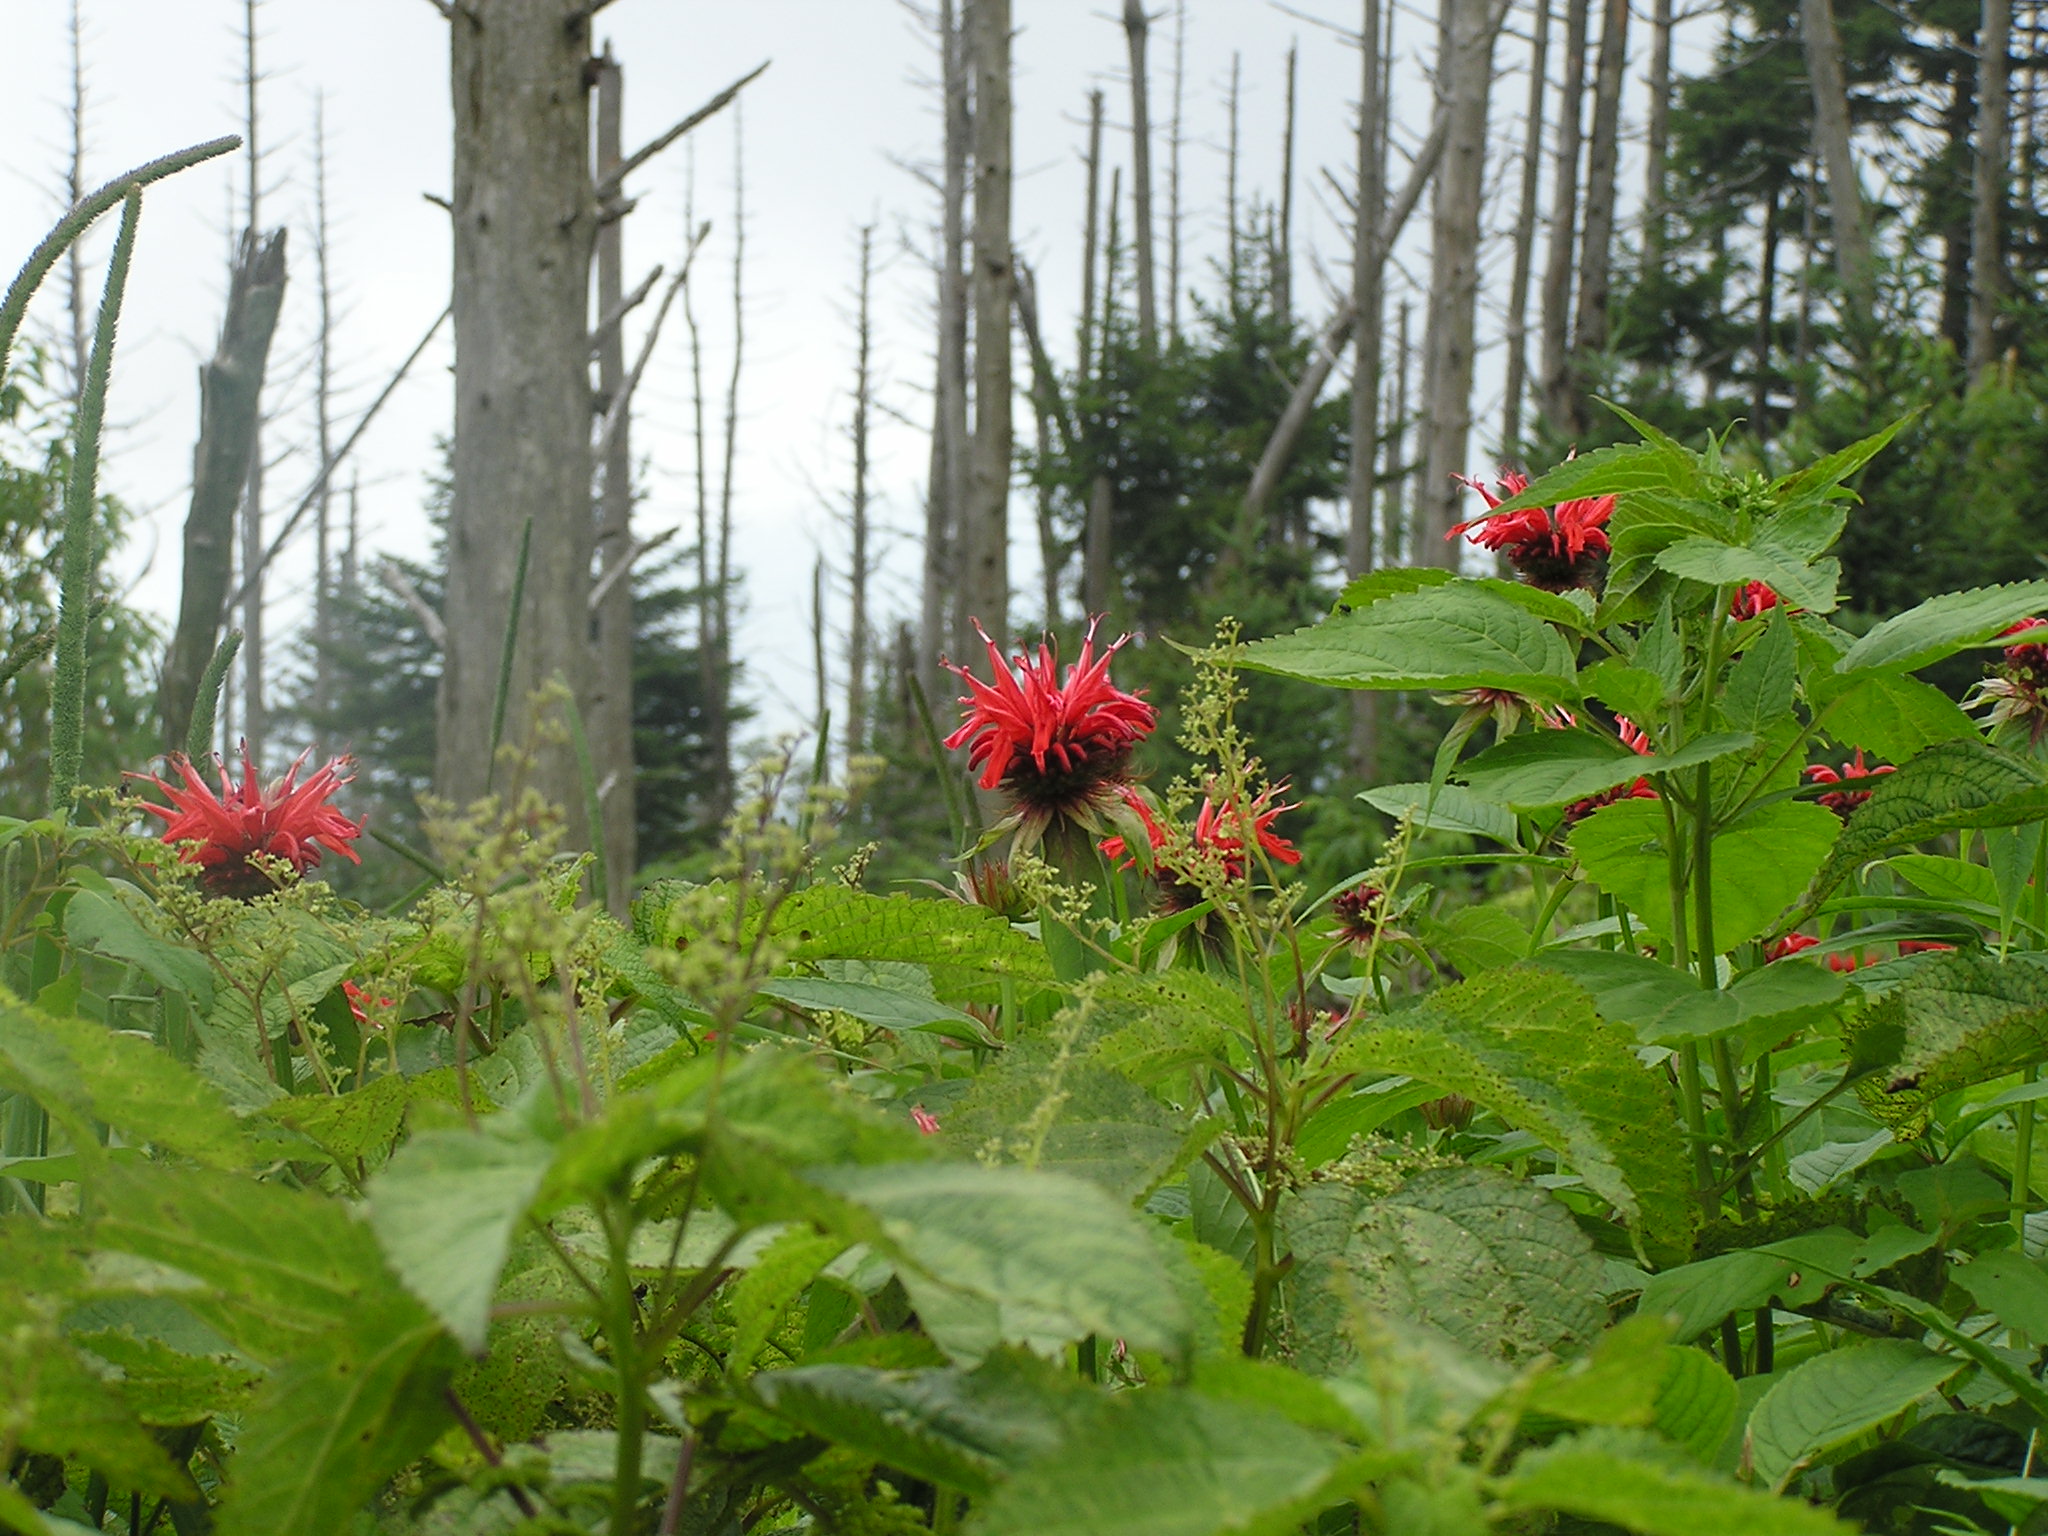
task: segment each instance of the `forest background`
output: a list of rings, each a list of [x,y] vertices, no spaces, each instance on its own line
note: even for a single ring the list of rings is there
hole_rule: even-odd
[[[1477,506],[1448,476],[1518,461],[1538,470],[1611,434],[1600,394],[1689,439],[1735,424],[1732,446],[1781,467],[1919,408],[1899,451],[1875,466],[1844,558],[1854,614],[1867,623],[1928,591],[2033,575],[2044,541],[2030,512],[2048,444],[2040,403],[2038,7],[1930,4],[1501,7],[1460,0],[1427,13],[1398,6],[1019,8],[1014,53],[997,75],[965,27],[1002,6],[966,5],[952,57],[957,110],[943,112],[945,14],[885,6],[775,6],[762,40],[629,5],[597,19],[597,46],[615,19],[631,148],[774,53],[778,61],[728,107],[639,174],[649,191],[624,228],[627,287],[690,249],[681,204],[710,225],[669,328],[649,347],[667,277],[621,325],[624,356],[652,359],[631,411],[634,541],[681,530],[636,563],[637,773],[597,728],[598,781],[638,783],[636,863],[687,868],[722,813],[727,771],[750,736],[832,720],[832,749],[924,757],[908,678],[937,698],[936,654],[972,655],[965,600],[1018,639],[1098,610],[1143,636],[1132,670],[1168,701],[1182,669],[1163,639],[1197,640],[1226,612],[1267,634],[1324,611],[1348,570],[1450,558],[1440,532]],[[154,18],[212,70],[201,127],[249,130],[261,153],[187,204],[178,236],[212,261],[143,262],[137,282],[182,285],[189,334],[154,338],[157,354],[206,350],[242,230],[290,232],[256,474],[236,494],[237,547],[261,553],[332,466],[257,604],[265,623],[222,719],[223,746],[248,733],[272,767],[312,740],[361,753],[378,825],[402,837],[434,771],[433,708],[444,578],[421,508],[445,504],[446,331],[436,333],[349,458],[336,452],[436,313],[448,264],[440,140],[332,127],[372,70],[445,116],[443,21],[426,2],[341,31],[280,77],[272,38],[303,23],[284,6],[222,4],[214,23]],[[197,409],[187,358],[129,369],[107,517],[133,540],[112,612],[98,707],[130,735],[96,737],[131,762],[164,745],[155,675],[179,592],[175,531],[194,491],[176,481]],[[1430,720],[1262,686],[1250,724],[1326,822],[1310,847],[1333,870],[1358,864],[1357,782],[1411,775]],[[47,200],[16,184],[0,228],[24,230],[130,153],[95,139],[96,80],[164,55],[110,0],[28,16],[60,99],[23,97],[48,148]],[[41,386],[13,403],[7,446],[13,620],[33,631],[49,582],[32,536],[85,329],[60,294],[41,311]],[[925,870],[947,835],[930,795],[900,775],[864,811],[902,873]],[[405,238],[376,237],[378,281],[352,287],[350,217],[320,222],[327,185],[405,206]],[[962,569],[970,518],[1008,517],[998,574]],[[971,284],[998,205],[1020,284]],[[33,688],[0,771],[39,783]],[[1407,216],[1386,252],[1354,238],[1358,203]],[[1986,92],[1981,36],[2003,18],[2003,89]],[[977,495],[969,458],[1008,465],[1007,495]],[[997,96],[1014,121],[999,152],[974,101]],[[955,170],[951,293],[943,250],[950,162]],[[1289,452],[1274,454],[1294,399],[1309,407]],[[349,541],[348,504],[379,507]],[[1015,178],[993,198],[982,162]],[[1260,459],[1286,465],[1266,495]],[[1367,325],[1337,323],[1362,296]]]

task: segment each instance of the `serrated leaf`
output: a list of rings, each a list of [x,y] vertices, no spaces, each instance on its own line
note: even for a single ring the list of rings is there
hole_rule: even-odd
[[[1692,455],[1683,450],[1650,442],[1612,445],[1571,457],[1540,477],[1515,496],[1504,500],[1492,511],[1503,514],[1531,507],[1548,507],[1561,501],[1646,490],[1682,490],[1691,484],[1695,471]]]
[[[1859,1097],[1874,1116],[1904,1140],[1922,1134],[1935,1101],[1954,1090],[2007,1075],[2025,1065],[2048,1060],[2048,970],[2022,961],[2000,962],[1989,956],[1959,952],[1930,956],[1907,979],[1878,998],[1865,1015],[1861,1031],[1898,1030],[1905,1044],[1885,1075],[1858,1085]]]
[[[1652,1254],[1685,1251],[1698,1212],[1685,1175],[1688,1166],[1666,1084],[1636,1059],[1630,1030],[1597,1016],[1586,993],[1550,972],[1527,968],[1497,971],[1434,993],[1416,1008],[1376,1020],[1346,1044],[1338,1060],[1343,1070],[1403,1073],[1465,1095],[1557,1151],[1594,1191],[1634,1224]]]
[[[1700,536],[1678,539],[1655,554],[1656,567],[1679,577],[1715,587],[1739,586],[1759,581],[1769,585],[1784,601],[1817,614],[1831,612],[1836,606],[1841,563],[1831,556],[1809,561],[1768,541],[1768,523],[1748,546]]]
[[[1616,657],[1608,657],[1581,671],[1580,682],[1583,693],[1604,702],[1616,714],[1640,722],[1652,721],[1667,701],[1667,691],[1663,678],[1647,668],[1631,665]],[[1752,731],[1755,727],[1744,724],[1737,727]]]
[[[1248,1031],[1243,996],[1218,978],[1198,971],[1175,969],[1142,974],[1105,973],[1091,979],[1079,989],[1086,1039],[1089,1060],[1143,1083],[1155,1082],[1194,1063],[1227,1059],[1231,1039]]]
[[[904,1265],[903,1277],[922,1313],[929,1290],[962,1294],[1028,1316],[1034,1326],[1055,1328],[1075,1340],[1090,1333],[1126,1339],[1134,1346],[1178,1355],[1187,1346],[1189,1323],[1179,1300],[1164,1283],[1157,1256],[1133,1216],[1097,1187],[1067,1175],[962,1164],[898,1164],[881,1166],[814,1168],[807,1180],[872,1215],[874,1230],[857,1234],[877,1243]]]
[[[1904,415],[1872,434],[1780,478],[1772,486],[1773,493],[1781,496],[1810,495],[1830,490],[1856,472],[1886,446],[1918,413],[1917,409]]]
[[[1455,573],[1442,567],[1419,566],[1389,566],[1364,573],[1349,580],[1331,610],[1340,613],[1348,610],[1368,607],[1384,598],[1442,585],[1456,578]]]
[[[1638,777],[1673,772],[1749,749],[1756,739],[1748,734],[1720,732],[1699,737],[1673,754],[1643,755],[1586,730],[1545,730],[1514,735],[1459,765],[1456,771],[1477,798],[1522,809],[1569,803],[1633,781]]]
[[[1710,1464],[1735,1424],[1739,1408],[1738,1386],[1728,1372],[1704,1350],[1669,1344],[1663,1350],[1666,1370],[1655,1404],[1653,1425],[1662,1436],[1687,1449],[1698,1461]]]
[[[865,982],[794,976],[778,976],[759,983],[760,994],[809,1011],[838,1010],[883,1028],[901,1030],[937,1029],[967,1039],[981,1039],[986,1032],[976,1020],[927,996]]]
[[[1814,906],[1855,868],[1880,854],[1957,829],[2012,826],[2048,817],[2048,775],[2022,756],[1974,739],[1947,742],[1926,749],[1888,774],[1870,779],[1871,796],[1853,812],[1829,858],[1816,875],[1807,902]]]
[[[111,1125],[136,1144],[151,1144],[215,1167],[245,1168],[258,1158],[251,1141],[213,1087],[192,1070],[150,1042],[86,1019],[56,1016],[28,1007],[0,988],[0,1084],[31,1097],[71,1130],[74,1145],[83,1153],[99,1148],[94,1121]]]
[[[1283,1231],[1295,1264],[1288,1281],[1289,1313],[1298,1336],[1296,1363],[1318,1375],[1332,1374],[1352,1362],[1349,1321],[1359,1309],[1437,1330],[1474,1354],[1510,1363],[1585,1352],[1601,1332],[1607,1318],[1599,1296],[1601,1262],[1565,1207],[1547,1192],[1490,1169],[1438,1169],[1416,1175],[1383,1201],[1336,1181],[1311,1185],[1285,1210]],[[1657,1367],[1644,1390],[1644,1417],[1660,1372]]]
[[[733,1342],[728,1355],[728,1370],[737,1376],[751,1369],[792,1305],[832,1260],[847,1248],[846,1238],[793,1226],[780,1233],[759,1256],[730,1293],[729,1304],[734,1326]]]
[[[1950,1274],[1951,1281],[1970,1293],[1983,1308],[1993,1314],[2009,1327],[2025,1335],[2037,1345],[2048,1341],[2048,1271],[2038,1262],[2013,1249],[1995,1249],[1980,1254]]]
[[[202,1014],[212,1009],[214,972],[203,954],[150,932],[119,898],[120,888],[109,883],[105,890],[84,889],[74,892],[65,906],[63,920],[65,936],[73,944],[137,965],[159,984],[183,994]]]
[[[1518,827],[1514,814],[1501,805],[1485,801],[1458,785],[1445,784],[1432,793],[1428,783],[1402,783],[1377,786],[1359,793],[1359,798],[1398,820],[1408,816],[1417,828],[1485,837],[1504,846],[1513,847],[1518,843]]]
[[[1752,1410],[1746,1430],[1749,1461],[1759,1481],[1775,1491],[1781,1490],[1801,1467],[1833,1448],[1905,1410],[1965,1367],[1967,1362],[1953,1355],[1937,1354],[1915,1341],[1882,1338],[1833,1350],[1800,1363],[1775,1382]]]
[[[1993,871],[1973,862],[1948,855],[1914,854],[1894,855],[1884,863],[1923,895],[1945,900],[1977,903],[1995,911],[2000,907],[2000,893]]]
[[[69,1341],[31,1320],[28,1306],[9,1305],[9,1337],[0,1346],[0,1400],[7,1404],[9,1440],[14,1447],[78,1460],[116,1483],[169,1499],[193,1498],[194,1488],[183,1467],[176,1466],[144,1427],[118,1387],[91,1371]]]
[[[976,1536],[1207,1536],[1280,1536],[1320,1506],[1326,1481],[1342,1462],[1340,1445],[1300,1427],[1269,1407],[1205,1397],[1193,1392],[1152,1389],[1104,1396],[1074,1425],[1059,1450],[1033,1461],[1001,1487],[979,1513]]]
[[[1993,643],[2011,623],[2048,608],[2048,580],[2035,580],[1940,594],[1885,621],[1854,642],[1836,664],[1836,672],[1848,673],[1880,669],[1898,672],[1912,672],[1961,650]]]
[[[1797,679],[1796,650],[1791,626],[1780,606],[1768,610],[1759,632],[1730,669],[1719,703],[1721,717],[1732,729],[1762,734],[1790,713]]]
[[[1748,1029],[1766,1030],[1775,1021],[1782,1021],[1787,1030],[1806,1019],[1820,1015],[1841,999],[1847,988],[1846,978],[1821,966],[1794,960],[1778,961],[1739,976],[1729,988],[1704,991],[1695,978],[1661,962],[1619,952],[1551,950],[1535,958],[1531,963],[1563,973],[1587,989],[1601,1015],[1631,1025],[1642,1043],[1673,1046]]]
[[[1544,701],[1559,702],[1575,696],[1572,649],[1553,627],[1518,605],[1474,583],[1462,581],[1395,596],[1294,632],[1253,642],[1241,653],[1241,664],[1252,670],[1343,687],[1379,690],[1497,688]]]
[[[1671,1464],[1652,1441],[1610,1434],[1580,1436],[1524,1454],[1495,1490],[1509,1510],[1523,1512],[1554,1511],[1649,1536],[1850,1536],[1851,1527],[1800,1501],[1773,1498],[1697,1468]]]
[[[409,1077],[397,1073],[374,1077],[348,1093],[329,1096],[296,1095],[272,1102],[265,1110],[267,1117],[300,1132],[332,1157],[344,1161],[352,1172],[374,1170],[387,1159],[404,1127],[408,1111],[417,1103],[459,1104],[459,1088],[453,1068],[443,1068]]]
[[[180,1352],[161,1340],[114,1329],[73,1330],[71,1341],[118,1372],[122,1396],[141,1423],[157,1426],[193,1425],[216,1413],[242,1413],[260,1376],[245,1362],[238,1363],[225,1355],[196,1355]]]
[[[1847,674],[1828,673],[1813,681],[1810,698],[1817,715],[1824,716],[1826,732],[1847,746],[1863,749],[1895,764],[1941,742],[1976,738],[1977,724],[1940,689],[1914,678],[1891,672],[1872,671]]]
[[[1783,801],[1760,806],[1713,837],[1711,883],[1715,947],[1722,953],[1771,931],[1782,913],[1796,901],[1837,840],[1842,825],[1832,812],[1818,805]],[[1665,811],[1657,802],[1630,800],[1608,806],[1583,819],[1571,832],[1571,847],[1592,882],[1628,906],[1651,932],[1667,940],[1673,931]],[[1681,920],[1690,932],[1696,930],[1693,889],[1688,881]]]

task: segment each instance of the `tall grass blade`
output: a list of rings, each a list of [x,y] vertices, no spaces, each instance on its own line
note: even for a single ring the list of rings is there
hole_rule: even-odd
[[[82,764],[91,579],[99,452],[115,336],[141,208],[141,187],[132,185],[125,194],[121,225],[109,264],[77,417],[75,443],[65,492],[56,665],[52,691],[50,812],[54,818],[68,820]]]
[[[510,693],[513,665],[528,570],[533,526],[529,516],[522,530],[501,653],[499,673],[494,700],[486,780],[487,793],[494,780],[497,756],[502,740]]]
[[[184,746],[185,756],[194,763],[204,761],[211,751],[219,701],[231,666],[243,641],[243,631],[233,629],[220,643],[202,676]]]

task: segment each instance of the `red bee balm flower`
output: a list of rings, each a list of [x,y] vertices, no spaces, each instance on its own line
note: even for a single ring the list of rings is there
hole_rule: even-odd
[[[1988,720],[1996,737],[2007,738],[2023,733],[2030,745],[2038,745],[2048,730],[2048,620],[2031,616],[2006,627],[2000,638],[2034,636],[2003,648],[2002,659],[1963,701],[1967,708],[1990,704]]]
[[[1564,814],[1563,824],[1567,829],[1596,811],[1626,799],[1659,799],[1659,795],[1644,776],[1630,782],[1583,798],[1568,805]],[[1621,742],[1639,756],[1654,756],[1656,749],[1648,734],[1626,717],[1616,715],[1616,729]]]
[[[1220,806],[1206,796],[1197,814],[1192,833],[1193,848],[1221,855],[1227,877],[1234,881],[1245,878],[1245,835],[1247,827],[1260,848],[1274,861],[1293,866],[1301,861],[1300,851],[1270,828],[1278,816],[1299,806],[1273,803],[1286,786],[1269,786],[1253,798],[1247,814],[1228,801]],[[1119,793],[1143,826],[1152,850],[1156,853],[1166,843],[1166,834],[1144,797],[1128,786],[1119,786]],[[1132,861],[1128,840],[1119,834],[1098,844],[1104,856],[1127,867]]]
[[[1781,599],[1774,589],[1762,581],[1750,581],[1736,594],[1731,603],[1730,616],[1740,622],[1760,617],[1770,609],[1780,605]]]
[[[181,857],[202,867],[201,883],[210,895],[248,899],[276,888],[273,876],[249,861],[256,854],[284,860],[301,876],[317,865],[328,850],[360,863],[349,844],[362,833],[362,825],[347,818],[328,800],[349,777],[347,756],[334,759],[301,784],[295,781],[307,755],[303,753],[283,776],[264,789],[244,745],[240,786],[231,784],[226,764],[219,764],[221,790],[217,796],[186,756],[173,753],[167,764],[184,782],[175,785],[156,775],[127,774],[156,787],[172,802],[168,808],[144,800],[140,808],[166,821],[163,842],[186,845]]]
[[[1826,764],[1809,765],[1805,771],[1806,779],[1815,784],[1840,784],[1892,773],[1895,769],[1890,765],[1865,766],[1863,751],[1859,747],[1851,761],[1838,770]],[[1818,797],[1818,801],[1846,820],[1855,809],[1870,798],[1871,788],[1834,790]]]
[[[1060,680],[1056,655],[1050,643],[1006,662],[995,642],[975,624],[989,652],[993,681],[985,684],[964,667],[946,663],[970,689],[959,701],[968,708],[963,723],[944,743],[951,750],[968,744],[970,767],[981,769],[981,788],[1006,790],[1015,801],[1021,839],[1027,846],[1056,818],[1070,818],[1091,826],[1118,784],[1132,748],[1153,731],[1157,711],[1140,697],[1117,689],[1108,676],[1109,662],[1129,637],[1119,639],[1098,656],[1094,652],[1096,620],[1091,621],[1077,660]]]
[[[1487,515],[1454,526],[1445,536],[1452,539],[1463,533],[1481,548],[1501,552],[1531,585],[1554,592],[1588,585],[1611,544],[1604,528],[1614,509],[1616,497],[1610,495],[1565,501],[1552,508],[1527,508],[1500,516]],[[1488,490],[1479,477],[1455,476],[1459,483],[1481,494],[1490,510],[1520,495],[1530,483],[1526,475],[1503,467],[1497,481],[1500,495]]]

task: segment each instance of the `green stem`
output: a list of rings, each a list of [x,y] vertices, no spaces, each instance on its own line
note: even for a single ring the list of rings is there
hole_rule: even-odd
[[[82,765],[85,722],[86,666],[99,454],[115,336],[140,213],[141,193],[138,185],[126,193],[120,230],[110,259],[77,414],[75,445],[65,491],[58,633],[52,690],[50,738],[50,811],[53,819],[68,821]]]
[[[2025,1234],[2024,1221],[2030,1197],[2029,1189],[2035,1124],[2036,1100],[2027,1100],[2016,1106],[2015,1115],[2016,1140],[2011,1180],[2011,1222],[2015,1235],[2023,1247]],[[2034,1083],[2038,1077],[2038,1065],[2029,1065],[2022,1075],[2022,1083]]]
[[[633,1536],[639,1502],[645,1427],[637,1339],[638,1310],[633,1285],[629,1248],[631,1221],[630,1203],[622,1197],[612,1196],[604,1213],[609,1265],[605,1325],[617,1382],[615,1470],[610,1527],[611,1536]]]
[[[202,676],[185,742],[185,755],[194,764],[206,761],[211,751],[219,700],[232,664],[244,639],[242,630],[232,630],[220,643]]]
[[[1553,884],[1541,910],[1533,930],[1528,955],[1533,958],[1545,945],[1547,933],[1565,899],[1576,886],[1576,882],[1567,877],[1561,876]]]

